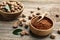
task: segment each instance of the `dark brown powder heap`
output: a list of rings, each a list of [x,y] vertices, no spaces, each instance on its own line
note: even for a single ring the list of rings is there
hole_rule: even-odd
[[[40,19],[39,18],[35,19],[35,17],[32,21],[32,24],[35,28],[40,29],[46,30],[47,29],[51,28],[53,24],[51,20],[46,17],[43,18],[43,19],[38,22],[36,21]]]

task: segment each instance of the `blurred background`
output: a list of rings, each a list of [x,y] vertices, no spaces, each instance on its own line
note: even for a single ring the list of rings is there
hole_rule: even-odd
[[[60,3],[60,0],[16,0],[19,1],[24,1],[35,2],[47,3]],[[4,1],[2,0],[0,0],[0,1]],[[7,0],[7,1],[8,1],[9,0]]]

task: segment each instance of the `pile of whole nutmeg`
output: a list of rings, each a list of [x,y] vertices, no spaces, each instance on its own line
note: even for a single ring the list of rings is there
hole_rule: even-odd
[[[4,12],[19,12],[22,8],[22,6],[20,2],[14,1],[2,1],[4,2],[0,2],[0,10]]]

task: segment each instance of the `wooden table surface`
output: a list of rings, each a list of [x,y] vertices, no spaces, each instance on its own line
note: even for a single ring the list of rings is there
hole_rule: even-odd
[[[37,7],[40,7],[42,9],[40,11],[44,12],[48,12],[50,13],[46,16],[49,17],[53,20],[54,24],[53,27],[54,25],[54,29],[53,33],[57,35],[56,36],[55,40],[60,40],[60,35],[57,34],[57,29],[59,29],[60,27],[60,17],[59,18],[56,18],[55,15],[58,14],[60,16],[60,3],[59,5],[60,0],[59,2],[57,2],[53,1],[55,2],[51,1],[54,3],[49,3],[48,1],[44,3],[44,1],[40,2],[39,0],[39,2],[35,1],[36,2],[32,1],[28,0],[30,1],[25,0],[27,1],[21,0],[20,0],[24,5],[24,9],[23,14],[25,14],[27,16],[31,15],[30,12],[31,10],[37,12]],[[0,21],[0,40],[53,40],[49,38],[49,36],[44,38],[36,37],[35,37],[30,34],[31,35],[21,37],[20,35],[15,35],[11,33],[16,29],[13,29],[12,26],[13,24],[16,20],[12,21]],[[27,18],[26,16],[27,22],[29,22]],[[22,28],[23,30],[25,29],[23,28]],[[22,27],[17,27],[20,28]],[[59,11],[57,11],[58,9]]]

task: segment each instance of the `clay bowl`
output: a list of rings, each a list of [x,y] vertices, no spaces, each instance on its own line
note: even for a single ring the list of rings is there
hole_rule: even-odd
[[[24,7],[22,3],[19,4],[22,6],[22,7],[20,11],[19,12],[15,12],[11,13],[12,12],[8,13],[10,12],[3,12],[1,9],[0,12],[1,16],[2,15],[5,20],[9,20],[16,19],[23,11]]]
[[[53,30],[53,22],[50,18],[46,17],[47,19],[51,21],[52,25],[52,27],[46,30],[38,29],[34,27],[31,23],[32,21],[35,17],[33,18],[32,19],[30,23],[30,29],[32,33],[37,35],[40,36],[46,36],[50,34]]]

